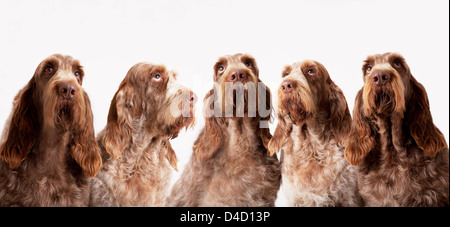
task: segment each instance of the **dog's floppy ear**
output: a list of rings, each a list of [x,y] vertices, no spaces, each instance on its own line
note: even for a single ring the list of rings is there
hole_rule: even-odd
[[[278,118],[278,123],[274,132],[273,136],[270,140],[268,144],[268,153],[271,157],[272,156],[276,153],[278,153],[282,147],[283,147],[286,140],[289,136],[290,126],[288,126],[286,122],[280,114]]]
[[[358,165],[375,146],[376,145],[375,136],[375,131],[369,123],[369,119],[364,116],[363,105],[363,101],[362,97],[363,89],[361,89],[358,93],[355,100],[355,106],[353,112],[353,119],[349,137],[347,139],[345,151],[345,157],[351,165]]]
[[[104,145],[105,149],[113,158],[113,160],[117,159],[120,155],[126,148],[130,142],[131,138],[131,134],[133,129],[132,124],[132,117],[131,112],[133,92],[133,88],[124,80],[119,87],[111,102],[108,118],[107,124],[105,130],[104,136],[102,141]]]
[[[204,100],[205,108],[204,112],[205,116],[205,126],[200,133],[193,146],[193,149],[198,161],[202,162],[212,157],[218,150],[222,146],[224,133],[221,126],[224,124],[223,119],[213,115],[220,112],[213,113],[214,109],[214,103],[215,98],[214,89],[211,89],[205,97]]]
[[[271,95],[270,89],[266,86],[259,79],[258,88],[258,112],[259,116],[257,119],[259,120],[258,125],[258,129],[257,133],[261,140],[262,144],[266,149],[268,152],[269,148],[269,141],[271,140],[272,136],[270,132],[269,125],[269,121],[271,121],[272,114],[273,110],[271,100],[272,100]]]
[[[222,120],[215,117],[205,118],[205,126],[200,133],[199,136],[194,143],[193,149],[199,162],[202,162],[212,157],[218,149],[222,146],[223,140],[222,129],[218,121]]]
[[[93,116],[90,101],[87,93],[83,91],[84,106],[84,116],[81,118],[82,120],[79,125],[78,124],[72,134],[70,150],[71,151],[71,155],[74,159],[80,166],[86,174],[87,173],[90,177],[94,177],[98,172],[102,166],[102,162],[100,150],[96,142],[95,137],[95,131],[93,125]]]
[[[346,139],[350,131],[352,118],[351,118],[346,100],[344,95],[340,88],[336,85],[330,79],[329,84],[329,98],[328,96],[329,104],[329,114],[327,122],[336,140],[342,144]]]
[[[433,157],[442,149],[447,147],[447,145],[444,137],[440,130],[434,125],[429,107],[429,103],[426,91],[422,84],[416,81],[414,77],[411,76],[411,97],[408,103],[405,115],[404,124],[409,126],[410,133],[419,147],[429,156]]]
[[[177,166],[178,160],[176,154],[171,145],[170,141],[166,141],[165,143],[166,151],[167,149],[166,157],[171,166],[177,171],[178,171],[178,167]]]
[[[41,125],[39,123],[37,107],[33,97],[36,89],[35,77],[33,77],[26,86],[26,87],[21,90],[16,97],[13,104],[13,111],[8,122],[6,124],[2,137],[7,139],[0,145],[0,158],[4,159],[8,163],[10,168],[17,168],[28,155],[36,142]]]

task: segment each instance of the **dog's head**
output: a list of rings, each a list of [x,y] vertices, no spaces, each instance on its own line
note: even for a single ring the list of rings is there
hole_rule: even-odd
[[[259,78],[259,70],[255,60],[251,55],[238,53],[234,55],[227,55],[219,58],[213,67],[214,73],[214,86],[204,98],[204,105],[205,127],[194,144],[194,150],[197,157],[198,161],[203,161],[209,158],[222,146],[226,131],[226,123],[227,119],[235,119],[244,118],[251,121],[257,135],[261,140],[261,142],[266,148],[271,136],[268,126],[272,111],[271,98],[271,94],[269,88],[265,86]]]
[[[294,124],[299,125],[312,119],[320,123],[325,123],[325,130],[330,130],[338,141],[344,141],[350,128],[351,119],[346,100],[342,92],[331,79],[327,70],[322,64],[316,61],[308,60],[285,66],[282,72],[282,81],[278,91],[278,118],[279,122],[269,146],[271,155],[279,151],[291,127],[289,124]]]
[[[114,158],[118,158],[130,143],[132,133],[139,127],[139,130],[144,130],[154,135],[165,136],[171,139],[176,137],[181,129],[192,127],[195,120],[194,111],[194,106],[197,100],[196,96],[191,90],[177,82],[175,72],[167,70],[165,66],[146,63],[138,63],[131,68],[120,85],[111,103],[105,134],[103,141],[106,149]]]

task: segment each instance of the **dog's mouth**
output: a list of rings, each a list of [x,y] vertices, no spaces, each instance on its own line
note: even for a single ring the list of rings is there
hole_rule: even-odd
[[[293,89],[287,93],[280,88],[278,91],[279,104],[278,105],[280,112],[289,117],[293,122],[298,123],[303,122],[313,117],[316,108],[315,103],[309,91],[297,85],[290,89]]]
[[[176,121],[176,125],[178,124],[180,128],[180,130],[184,128],[188,129],[193,127],[195,123],[195,119],[194,112],[192,112],[191,111],[190,116],[186,116],[179,117]]]
[[[55,108],[55,126],[62,129],[68,129],[71,125],[72,122],[74,122],[74,118],[76,114],[75,106],[72,100],[68,100],[63,99],[59,100]]]
[[[238,107],[238,105],[243,104],[244,110],[247,110],[248,98],[248,90],[243,84],[241,87],[240,85],[237,89],[233,90],[232,100],[232,104],[234,108]]]
[[[70,101],[62,100],[59,104],[58,110],[59,108],[58,115],[58,116],[63,117],[65,116],[70,117],[71,115],[72,110],[72,105]]]
[[[256,94],[256,90],[254,91],[249,91],[253,88],[249,88],[250,83],[243,84],[239,82],[232,85],[232,87],[225,87],[223,94],[223,104],[222,108],[225,116],[244,117],[245,113],[248,113],[249,109],[249,105],[256,106],[257,100]]]
[[[195,125],[195,108],[196,96],[192,96],[195,100],[191,100],[189,98],[179,95],[172,99],[172,104],[168,105],[170,109],[166,109],[161,111],[161,115],[158,116],[161,126],[169,136],[171,138],[176,138],[179,132],[184,128],[186,129],[191,128]]]
[[[365,97],[364,104],[365,114],[368,115],[375,114],[379,116],[387,116],[391,115],[394,111],[401,111],[401,103],[403,99],[399,94],[401,94],[400,92],[396,92],[391,84],[385,84],[387,85],[379,86],[375,85],[371,86],[370,85],[366,87],[367,91],[364,92]]]
[[[195,119],[194,114],[192,111],[190,116],[183,116],[183,115],[175,119],[175,121],[167,128],[168,130],[168,134],[170,139],[173,139],[177,137],[179,133],[182,129],[186,129],[193,128],[195,125]]]
[[[289,117],[292,121],[296,123],[300,123],[305,121],[313,117],[313,112],[309,110],[306,108],[304,103],[292,97],[288,96],[287,96],[280,100],[279,110],[280,108],[280,112],[284,115]]]
[[[390,114],[395,111],[394,110],[396,105],[395,102],[395,95],[393,90],[388,86],[385,86],[381,87],[375,87],[375,89],[372,95],[373,100],[372,107],[376,112],[378,114]]]

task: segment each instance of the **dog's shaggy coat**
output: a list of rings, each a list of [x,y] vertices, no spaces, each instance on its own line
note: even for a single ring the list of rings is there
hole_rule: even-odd
[[[253,97],[247,89],[243,93],[244,100],[239,100],[237,93],[226,93],[226,85],[234,85],[239,84],[248,88],[250,84],[256,86],[259,81],[259,72],[254,58],[245,54],[238,54],[231,56],[221,57],[214,67],[214,80],[216,89],[209,92],[204,99],[205,126],[193,146],[194,151],[180,178],[175,184],[168,199],[168,206],[273,206],[279,189],[281,177],[279,163],[276,157],[270,157],[267,153],[267,144],[271,137],[269,129],[260,127],[260,121],[266,121],[270,119],[270,90],[258,87],[259,91],[264,94],[256,99],[256,105],[264,107],[269,113],[262,117],[260,112],[252,117],[247,104],[242,111],[237,108],[238,103],[248,104],[252,102],[248,97]],[[232,113],[226,113],[227,102],[233,105]],[[213,109],[219,110],[212,115],[208,115]],[[240,112],[243,116],[239,117]]]
[[[325,67],[318,62],[309,60],[286,66],[282,74],[283,80],[278,91],[278,124],[272,139],[269,143],[269,151],[272,155],[281,150],[281,154],[283,190],[288,200],[290,206],[362,206],[362,201],[357,189],[356,170],[348,164],[344,157],[344,148],[343,144],[350,130],[351,118],[344,95],[331,79]]]
[[[42,61],[37,68],[34,75],[26,86],[16,96],[13,103],[13,109],[4,129],[0,142],[0,206],[87,206],[89,201],[89,178],[96,175],[102,164],[99,149],[95,141],[95,132],[93,126],[93,117],[88,96],[81,86],[84,75],[84,71],[78,60],[71,59],[73,57],[55,54]]]
[[[433,122],[430,110],[427,94],[424,87],[412,75],[410,69],[405,60],[399,53],[386,53],[367,57],[362,68],[363,72],[364,85],[357,95],[353,115],[353,121],[349,141],[344,155],[350,163],[358,167],[358,184],[360,192],[367,206],[449,206],[449,154],[447,145],[443,135]]]
[[[164,206],[168,192],[172,168],[177,169],[177,158],[169,140],[175,138],[182,128],[192,126],[194,122],[194,105],[197,99],[194,93],[176,81],[176,74],[163,66],[146,63],[138,63],[131,68],[122,82],[112,101],[106,127],[96,138],[101,149],[104,160],[104,165],[97,177],[92,180],[91,206]]]

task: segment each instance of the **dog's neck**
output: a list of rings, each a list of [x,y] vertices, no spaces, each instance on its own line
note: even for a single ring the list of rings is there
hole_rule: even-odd
[[[69,155],[70,131],[53,128],[44,126],[41,130],[39,137],[31,153],[36,155],[36,159],[38,159],[42,166],[62,166],[58,164],[66,161],[66,157]]]
[[[226,129],[228,138],[225,139],[226,143],[228,143],[229,151],[232,152],[238,152],[236,155],[239,157],[244,152],[257,150],[260,143],[258,140],[257,132],[259,125],[256,123],[254,118],[245,117],[243,118],[226,118],[227,127]],[[235,149],[235,147],[239,147],[239,149]]]
[[[382,145],[381,150],[385,152],[389,152],[389,146],[393,146],[396,151],[404,151],[405,140],[403,126],[403,114],[395,112],[388,116],[380,116],[374,115],[371,119],[372,124],[375,126],[379,135],[379,139]]]
[[[290,134],[291,138],[295,141],[313,141],[318,145],[328,143],[330,138],[327,137],[329,137],[326,132],[326,125],[323,123],[319,123],[313,119],[308,120],[301,123],[292,124],[292,129]]]
[[[166,155],[166,151],[165,146],[168,142],[169,138],[168,136],[162,136],[158,134],[157,130],[151,130],[146,128],[144,124],[137,124],[133,124],[134,130],[132,133],[130,143],[124,151],[119,158],[120,161],[113,162],[117,165],[122,166],[118,169],[121,169],[121,174],[124,179],[132,177],[135,173],[138,166],[149,166],[145,163],[165,163]],[[159,164],[155,164],[156,166]]]
[[[307,119],[303,120],[300,122],[295,122],[289,118],[284,118],[285,122],[286,121],[287,125],[290,125],[292,129],[296,128],[296,136],[300,138],[301,140],[305,140],[312,136],[317,139],[319,138],[322,140],[327,139],[326,136],[326,126],[327,126],[325,113],[318,113]],[[292,132],[294,131],[293,129]]]
[[[141,119],[132,123],[134,129],[131,136],[131,142],[127,149],[134,155],[139,155],[137,156],[143,155],[144,152],[148,152],[163,147],[162,145],[168,141],[169,137],[168,135],[161,135],[157,128],[147,126],[145,119]]]

